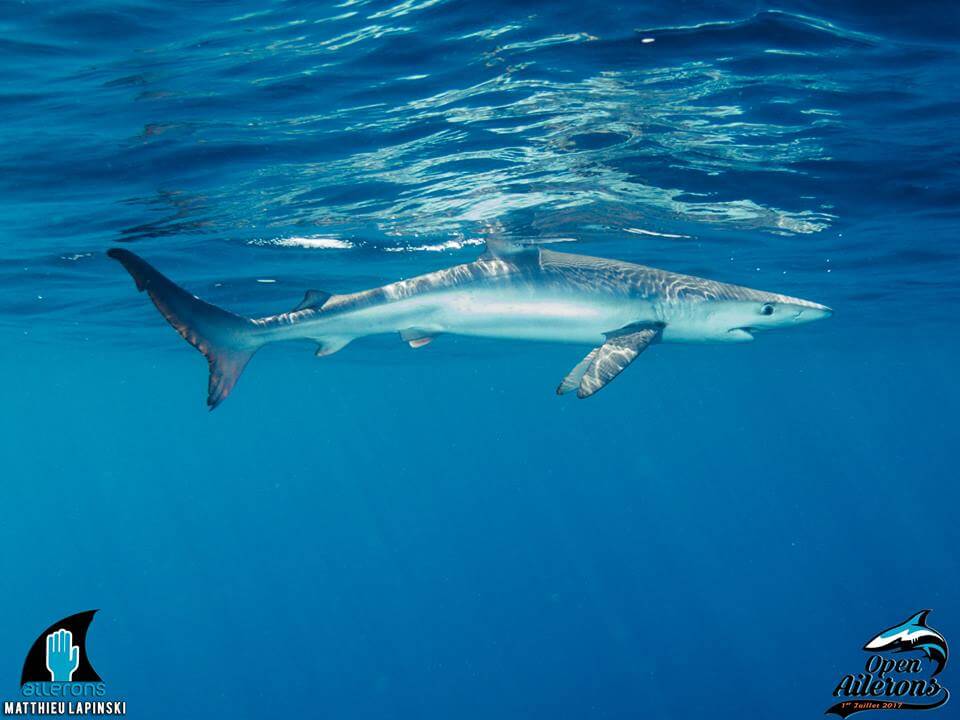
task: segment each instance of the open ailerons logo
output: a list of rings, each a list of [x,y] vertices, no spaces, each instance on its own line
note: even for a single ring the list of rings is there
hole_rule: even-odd
[[[86,642],[88,629],[97,610],[90,610],[69,616],[51,625],[38,636],[30,648],[24,661],[20,684],[22,699],[3,701],[4,715],[87,716],[126,715],[126,701],[105,699],[106,691],[104,683],[92,664],[87,652]]]
[[[941,634],[926,624],[930,610],[922,610],[901,623],[881,632],[864,645],[863,650],[871,653],[865,663],[863,672],[844,675],[833,692],[834,697],[843,699],[827,709],[825,714],[835,714],[843,718],[866,710],[928,710],[941,707],[948,702],[950,694],[938,677],[947,664],[949,653],[947,642]],[[901,653],[912,653],[912,656],[897,656]]]

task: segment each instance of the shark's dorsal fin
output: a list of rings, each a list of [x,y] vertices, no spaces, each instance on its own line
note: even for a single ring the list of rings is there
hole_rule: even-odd
[[[581,399],[591,396],[601,389],[618,375],[648,347],[659,339],[663,329],[663,324],[638,324],[627,326],[606,335],[607,339],[602,345],[594,349],[566,376],[557,389],[557,394],[563,394],[577,388],[577,396]]]
[[[513,239],[507,239],[500,237],[487,237],[486,242],[486,251],[481,257],[485,259],[501,259],[515,264],[528,263],[540,264],[540,248],[535,244],[521,242]]]
[[[931,611],[928,608],[917,613],[904,624],[920,626],[926,627],[926,620]]]
[[[518,264],[526,261],[540,263],[540,245],[569,242],[574,242],[576,238],[564,237],[541,237],[519,238],[494,235],[485,238],[486,251],[481,257],[487,259],[503,259]]]
[[[307,290],[302,301],[292,310],[295,312],[307,309],[319,310],[333,295],[325,291],[312,289]]]

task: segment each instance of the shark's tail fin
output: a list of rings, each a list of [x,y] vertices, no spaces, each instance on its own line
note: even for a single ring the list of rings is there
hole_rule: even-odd
[[[147,292],[154,304],[169,323],[185,339],[205,355],[209,365],[209,376],[207,406],[212,410],[230,393],[250,358],[264,343],[259,339],[252,321],[203,301],[177,285],[135,254],[123,249],[115,248],[108,251],[108,255],[121,263],[135,281],[138,290]]]

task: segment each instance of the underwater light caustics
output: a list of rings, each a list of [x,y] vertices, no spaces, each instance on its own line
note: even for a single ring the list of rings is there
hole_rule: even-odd
[[[578,398],[589,397],[605,386],[651,345],[659,343],[740,342],[752,340],[756,332],[800,325],[830,316],[833,310],[815,302],[619,261],[569,254],[502,240],[487,240],[487,250],[478,260],[364,291],[339,295],[317,290],[308,290],[302,302],[291,311],[259,318],[245,318],[201,300],[171,281],[134,253],[116,247],[107,254],[120,262],[134,279],[139,290],[146,291],[165,319],[189,342],[207,357],[210,371],[207,404],[212,410],[230,393],[249,360],[260,347],[273,342],[308,339],[317,343],[317,356],[334,354],[358,337],[395,332],[412,348],[422,348],[441,334],[588,344],[594,348],[569,372],[556,390],[559,395],[576,389]]]

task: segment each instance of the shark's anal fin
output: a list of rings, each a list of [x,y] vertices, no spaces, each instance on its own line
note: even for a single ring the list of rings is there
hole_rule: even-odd
[[[312,289],[307,290],[301,302],[291,312],[295,312],[307,309],[319,310],[333,295],[325,291]]]
[[[608,335],[605,343],[594,349],[570,372],[557,389],[557,394],[563,394],[577,387],[577,396],[581,399],[592,396],[616,377],[648,347],[659,339],[662,332],[663,325],[648,325],[628,326]]]
[[[405,342],[412,348],[416,349],[424,346],[428,344],[435,338],[438,333],[432,330],[420,328],[407,328],[400,331],[401,339]]]

